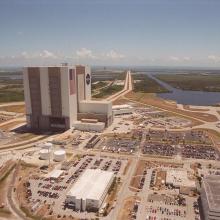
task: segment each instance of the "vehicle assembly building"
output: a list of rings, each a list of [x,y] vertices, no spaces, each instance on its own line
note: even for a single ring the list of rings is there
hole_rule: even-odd
[[[84,210],[91,211],[97,211],[101,206],[104,200],[109,188],[111,185],[114,178],[114,173],[112,172],[107,171],[103,171],[99,169],[87,169],[78,180],[72,187],[68,193],[67,192],[66,203],[67,203],[74,206],[75,210],[86,211]]]
[[[112,122],[113,118],[112,109],[112,103],[109,101],[91,101],[91,71],[89,67],[79,65],[75,66],[61,65],[62,66],[46,67],[25,67],[23,71],[24,89],[26,110],[27,126],[33,129],[47,130],[58,129],[67,130],[83,119],[97,119],[98,122],[105,126],[109,126]],[[86,129],[87,122],[85,120],[83,123]]]

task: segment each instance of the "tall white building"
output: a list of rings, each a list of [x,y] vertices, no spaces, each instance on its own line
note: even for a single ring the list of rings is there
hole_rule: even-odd
[[[89,111],[80,112],[82,103],[90,102],[91,98],[91,72],[90,67],[78,65],[76,66],[72,66],[64,65],[66,66],[42,67],[27,67],[23,69],[24,88],[26,111],[27,124],[30,128],[43,130],[60,129],[68,129],[78,120],[90,118],[93,119],[97,119],[101,122],[104,122],[107,127],[110,123],[111,125],[112,117],[111,102],[105,103],[105,108],[108,108],[108,111],[105,111],[100,114],[99,110],[96,111],[96,105],[103,102],[97,101],[88,105],[90,105],[89,109],[93,108],[94,110],[91,115]]]

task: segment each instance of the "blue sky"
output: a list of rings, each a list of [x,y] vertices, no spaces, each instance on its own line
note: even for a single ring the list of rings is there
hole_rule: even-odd
[[[0,66],[13,65],[58,64],[63,61],[67,61],[73,63],[81,63],[99,65],[134,65],[157,66],[197,66],[220,67],[220,0],[0,0]]]

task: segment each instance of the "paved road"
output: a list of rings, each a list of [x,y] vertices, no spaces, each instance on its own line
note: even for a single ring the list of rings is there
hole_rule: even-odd
[[[107,98],[106,100],[114,102],[112,101],[114,101],[125,95],[131,91],[132,91],[133,88],[132,85],[131,72],[129,71],[127,71],[126,77],[124,85],[124,89],[121,91]]]
[[[16,166],[14,171],[12,175],[13,175],[9,186],[8,188],[7,195],[8,204],[10,209],[17,218],[23,220],[30,220],[30,218],[26,217],[26,215],[22,212],[18,206],[18,203],[14,200],[13,193],[14,193],[13,190],[17,175],[18,171],[18,167]]]

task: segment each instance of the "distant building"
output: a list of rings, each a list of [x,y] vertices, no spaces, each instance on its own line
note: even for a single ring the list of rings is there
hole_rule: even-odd
[[[220,176],[218,175],[209,175],[203,179],[202,186],[201,194],[202,208],[204,216],[204,220],[220,220]]]
[[[27,124],[30,128],[40,130],[45,130],[60,129],[65,130],[71,128],[77,120],[86,119],[96,119],[100,122],[103,122],[106,127],[111,124],[113,119],[112,115],[111,102],[91,101],[91,71],[89,67],[80,65],[74,66],[69,66],[66,63],[65,65],[50,67],[26,67],[23,72],[26,112]]]
[[[167,171],[166,178],[166,184],[171,185],[178,189],[181,194],[189,194],[195,190],[196,190],[196,185],[194,180],[190,180],[188,177],[187,171],[185,170],[171,169]]]
[[[131,106],[126,104],[122,105],[113,105],[112,110],[113,108],[113,115],[115,116],[119,115],[132,114],[134,110],[135,109]]]
[[[87,169],[82,175],[74,184],[67,194],[66,201],[66,203],[70,206],[74,206],[72,207],[76,210],[85,211],[92,211],[96,212],[100,208],[113,181],[114,177],[114,173],[112,172],[107,171],[103,171],[99,169]]]

